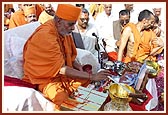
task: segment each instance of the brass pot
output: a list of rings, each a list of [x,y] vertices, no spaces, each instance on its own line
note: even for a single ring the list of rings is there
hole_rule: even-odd
[[[120,84],[115,83],[111,85],[110,86],[108,90],[109,91],[109,95],[113,101],[117,102],[115,103],[125,104],[131,101],[132,99],[133,98],[128,95],[131,93],[135,93],[134,87],[133,89],[131,86],[130,86],[126,84],[118,83]]]

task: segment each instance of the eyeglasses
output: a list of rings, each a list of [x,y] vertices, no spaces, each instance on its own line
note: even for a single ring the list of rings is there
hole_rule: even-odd
[[[88,22],[89,18],[81,18],[79,19],[83,22]]]
[[[28,18],[36,18],[36,15],[35,14],[31,14],[26,17]]]
[[[129,23],[129,19],[125,19],[127,20],[120,20],[121,24],[125,24]]]

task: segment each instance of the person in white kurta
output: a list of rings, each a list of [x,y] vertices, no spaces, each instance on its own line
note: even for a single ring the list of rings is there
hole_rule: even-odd
[[[104,4],[104,11],[101,13],[97,15],[95,22],[95,24],[98,30],[99,40],[99,42],[101,45],[99,46],[102,46],[103,42],[102,44],[102,41],[103,38],[106,43],[106,51],[108,52],[115,51],[115,41],[113,37],[113,21],[112,8],[112,4]],[[101,49],[102,51],[103,49],[103,47],[100,47]]]
[[[98,56],[97,51],[95,48],[96,39],[93,35],[92,37],[92,33],[98,34],[97,33],[97,31],[93,24],[89,24],[85,31],[83,31],[83,32],[79,30],[84,44],[85,49],[89,51],[93,54],[95,55],[96,58]]]

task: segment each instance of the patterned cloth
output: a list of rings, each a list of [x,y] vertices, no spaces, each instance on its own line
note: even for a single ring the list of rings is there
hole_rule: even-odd
[[[161,93],[165,92],[164,91],[164,69],[163,67],[156,78],[155,78],[158,95],[159,98],[161,95]],[[156,109],[158,110],[156,111],[164,111],[164,104],[160,102],[158,102],[158,105]]]

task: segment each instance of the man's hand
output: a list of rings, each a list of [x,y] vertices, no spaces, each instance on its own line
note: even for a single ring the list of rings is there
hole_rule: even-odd
[[[107,52],[100,52],[101,58],[103,59],[107,59],[108,57],[108,56]]]
[[[104,80],[109,78],[106,77],[111,75],[111,74],[109,70],[101,69],[103,70],[101,70],[96,74],[92,74],[90,77],[92,81],[99,81]]]
[[[154,46],[155,46],[155,45],[159,47],[163,47],[164,46],[164,42],[163,42],[162,38],[158,37],[156,38],[151,41]]]

